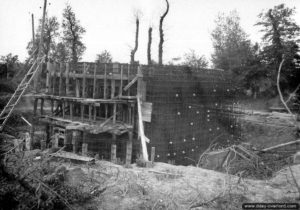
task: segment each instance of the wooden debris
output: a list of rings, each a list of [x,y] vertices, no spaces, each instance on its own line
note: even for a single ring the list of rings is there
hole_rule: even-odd
[[[297,140],[285,143],[280,144],[267,148],[266,148],[261,151],[265,152],[273,150],[279,148],[294,144],[299,143],[300,143],[300,139]]]
[[[84,162],[94,163],[95,161],[95,159],[93,158],[82,156],[69,152],[61,151],[60,152],[51,154],[49,155],[55,157],[68,159],[81,161]]]

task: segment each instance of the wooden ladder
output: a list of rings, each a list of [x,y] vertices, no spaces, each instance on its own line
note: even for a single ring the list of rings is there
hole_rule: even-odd
[[[40,58],[42,59],[36,58],[31,67],[26,74],[20,83],[12,96],[9,101],[1,112],[0,117],[0,131],[2,131],[6,123],[13,111],[15,107],[18,103],[22,96],[25,92],[27,88],[37,72],[38,72],[40,66],[43,62],[44,61],[44,57]]]

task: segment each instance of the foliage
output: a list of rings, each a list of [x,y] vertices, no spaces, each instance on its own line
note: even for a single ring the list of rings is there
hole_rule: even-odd
[[[73,11],[71,6],[67,4],[66,7],[63,12],[63,21],[62,25],[63,29],[63,39],[65,43],[67,49],[70,53],[71,57],[70,60],[75,63],[79,61],[86,48],[82,41],[82,36],[86,31],[80,24],[79,20],[76,17],[74,11]]]
[[[263,27],[261,30],[264,34],[262,38],[263,40],[262,60],[265,64],[269,65],[272,69],[270,73],[271,78],[275,81],[277,70],[281,61],[284,55],[285,63],[283,69],[285,74],[282,76],[285,87],[290,83],[289,86],[297,86],[300,78],[299,70],[298,72],[297,67],[300,63],[299,48],[299,42],[300,28],[292,17],[295,13],[295,8],[289,8],[284,5],[285,4],[281,4],[259,14],[259,20],[256,25]]]
[[[208,66],[208,62],[203,54],[202,56],[197,55],[195,51],[193,50],[189,50],[191,51],[185,54],[184,55],[184,60],[182,64],[183,65],[185,65],[196,68],[206,68]]]
[[[219,14],[215,21],[216,25],[215,29],[211,33],[213,44],[214,52],[212,56],[212,62],[216,68],[220,68],[226,70],[231,70],[235,68],[244,66],[248,64],[248,58],[252,56],[252,48],[250,40],[249,41],[248,36],[240,26],[240,18],[236,11],[232,11],[227,16],[224,14]]]
[[[112,56],[110,52],[106,50],[103,51],[99,54],[96,55],[96,62],[99,63],[112,63]]]
[[[6,65],[7,69],[6,68],[7,73],[6,71],[7,76],[12,75],[14,75],[16,71],[18,71],[20,67],[19,58],[18,60],[18,55],[14,55],[11,53],[8,54],[0,57],[0,62],[2,62]],[[5,72],[1,73],[3,72],[0,73],[2,74]]]
[[[66,61],[67,63],[69,56],[70,58],[69,53],[66,46],[63,42],[59,42],[59,43],[55,45],[55,49],[52,56],[53,60],[56,60],[54,61],[65,63]]]
[[[43,46],[42,53],[46,56],[46,60],[47,62],[49,58],[53,59],[53,55],[55,51],[55,40],[59,35],[58,31],[59,29],[59,24],[56,17],[55,16],[49,17],[46,16],[45,20],[43,36]],[[35,55],[37,55],[39,47],[40,40],[42,27],[42,19],[39,19],[39,24],[35,38],[34,42],[33,44],[33,40],[30,41],[27,46],[28,54],[30,55],[35,51]]]

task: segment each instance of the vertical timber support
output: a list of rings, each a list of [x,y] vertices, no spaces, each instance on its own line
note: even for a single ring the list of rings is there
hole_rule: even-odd
[[[83,68],[83,78],[82,93],[82,97],[85,98],[86,98],[86,77],[87,69],[87,65],[88,64],[84,63]]]
[[[42,97],[40,105],[40,114],[43,115],[44,113],[44,100]]]
[[[121,65],[120,81],[119,94],[119,96],[122,96],[123,86],[123,65]]]
[[[66,82],[66,95],[69,96],[70,96],[70,86],[69,75],[70,67],[69,63],[66,63],[66,70],[65,74]]]
[[[128,133],[128,140],[126,146],[126,165],[127,165],[131,164],[132,160],[132,147],[133,133],[134,132],[130,131]]]
[[[116,163],[117,158],[116,157],[116,134],[112,134],[112,138],[111,151],[111,162]]]
[[[60,67],[59,82],[59,96],[62,96],[62,92],[63,80],[63,63],[60,63]]]
[[[77,153],[78,149],[78,147],[80,140],[81,136],[81,132],[78,130],[74,130],[72,133],[72,141],[73,149],[73,153]]]
[[[97,79],[96,78],[97,64],[96,62],[95,64],[94,69],[94,73],[93,88],[93,98],[95,99],[97,95],[96,92]]]
[[[105,64],[104,69],[104,88],[103,92],[104,90],[103,94],[103,98],[106,99],[107,99],[107,64]]]
[[[51,64],[48,60],[47,64],[46,73],[46,93],[48,94],[50,93],[50,89],[51,85],[50,86],[51,76],[50,72],[51,70]]]
[[[82,143],[83,141],[82,146],[82,154],[83,156],[87,156],[88,150],[87,138],[87,134],[84,130],[83,132],[83,136]]]

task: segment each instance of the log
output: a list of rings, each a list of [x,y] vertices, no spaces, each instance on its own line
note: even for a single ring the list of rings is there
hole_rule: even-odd
[[[280,144],[267,148],[266,148],[261,151],[265,152],[273,150],[279,148],[294,144],[299,143],[300,143],[300,139],[297,140],[285,143]]]

